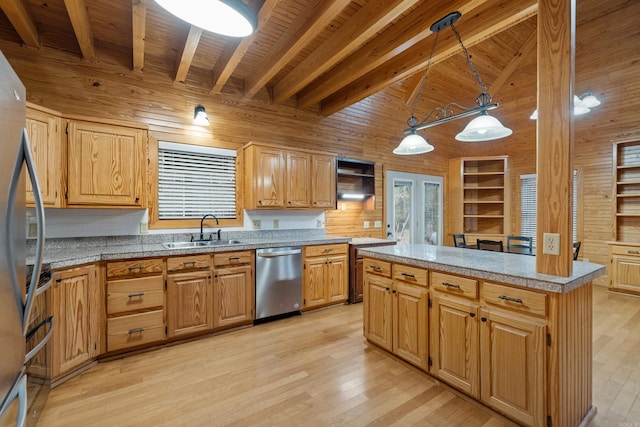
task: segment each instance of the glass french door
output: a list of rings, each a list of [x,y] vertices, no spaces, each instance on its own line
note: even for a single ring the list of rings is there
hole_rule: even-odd
[[[396,240],[397,244],[423,243],[437,245],[442,245],[443,224],[442,191],[443,181],[442,177],[393,171],[386,171],[385,181],[387,234],[387,238]]]

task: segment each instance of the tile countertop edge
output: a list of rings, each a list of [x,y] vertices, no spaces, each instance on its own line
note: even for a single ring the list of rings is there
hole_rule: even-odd
[[[459,248],[425,245],[419,245],[389,246],[359,249],[362,256],[368,256],[388,261],[412,265],[425,268],[487,280],[511,284],[528,288],[560,293],[567,293],[584,285],[605,274],[607,268],[597,264],[574,261],[573,276],[565,277],[535,273],[535,257],[523,255],[481,251]]]
[[[277,247],[314,245],[321,244],[350,243],[351,238],[338,236],[325,236],[325,237],[302,240],[294,238],[290,240],[248,240],[244,243],[207,247],[176,249],[165,249],[161,243],[123,245],[73,249],[57,249],[47,250],[46,245],[43,255],[43,263],[49,264],[52,270],[67,268],[101,261],[155,257],[180,256],[194,254],[238,251]],[[26,264],[34,264],[34,254],[27,254]]]

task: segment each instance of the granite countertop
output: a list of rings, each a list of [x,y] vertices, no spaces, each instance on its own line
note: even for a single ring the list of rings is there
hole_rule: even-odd
[[[386,246],[359,249],[362,255],[388,261],[400,263],[488,280],[496,281],[530,288],[560,293],[566,293],[592,281],[606,273],[605,267],[597,264],[577,261],[573,261],[573,271],[571,277],[565,277],[536,273],[536,258],[532,256],[459,248],[419,244]]]
[[[350,244],[355,245],[383,244],[388,245],[396,244],[396,242],[394,241],[384,239],[367,237],[362,237],[360,238],[352,238]]]
[[[49,246],[45,243],[45,248],[43,254],[43,263],[49,263],[52,269],[66,268],[106,260],[113,260],[135,258],[174,256],[202,253],[209,253],[259,249],[263,248],[338,243],[349,243],[352,238],[337,236],[316,236],[298,237],[294,236],[285,238],[247,239],[239,239],[241,243],[215,245],[217,246],[171,249],[167,249],[159,242],[120,244],[111,244],[100,239],[96,245],[74,244],[74,239],[69,239],[66,245],[57,244]],[[35,255],[29,250],[26,259],[26,264],[33,264]]]

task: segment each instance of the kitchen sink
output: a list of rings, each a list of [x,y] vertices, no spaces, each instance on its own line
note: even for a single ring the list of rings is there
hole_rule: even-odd
[[[238,240],[207,240],[203,241],[194,241],[172,242],[167,242],[163,243],[163,246],[168,249],[178,249],[189,248],[206,247],[226,245],[240,244],[241,242]]]

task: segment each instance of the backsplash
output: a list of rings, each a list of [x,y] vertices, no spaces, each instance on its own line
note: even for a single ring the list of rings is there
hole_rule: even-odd
[[[115,236],[133,236],[140,235],[140,223],[148,223],[148,210],[114,209],[45,209],[45,238],[63,238]],[[294,212],[284,211],[245,211],[243,227],[228,227],[221,229],[225,232],[239,231],[321,229],[323,234],[325,222],[324,211],[298,211]],[[148,235],[162,235],[180,233],[199,233],[199,229],[150,229]],[[27,212],[27,238],[34,238],[29,232],[30,224],[35,224],[35,210],[30,208]],[[218,229],[212,226],[210,221],[205,224],[205,232],[210,233]]]

